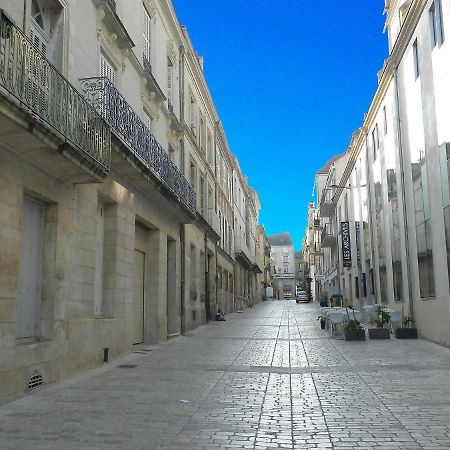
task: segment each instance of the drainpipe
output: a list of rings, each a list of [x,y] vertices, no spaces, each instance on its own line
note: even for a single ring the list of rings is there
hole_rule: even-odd
[[[23,23],[22,30],[26,35],[26,24],[27,10],[27,6],[28,0],[24,0],[23,7]]]
[[[405,180],[402,137],[400,111],[400,105],[398,85],[398,70],[396,67],[394,70],[395,93],[397,121],[397,133],[399,149],[400,171],[401,178],[403,211],[403,222],[405,238],[405,245],[407,269],[407,275],[409,311],[409,315],[414,319],[414,309],[411,280],[411,266],[410,261],[409,238],[408,225],[406,201]]]
[[[181,223],[180,228],[180,244],[181,262],[180,266],[181,272],[181,284],[180,307],[180,312],[181,322],[180,331],[182,335],[185,335],[186,330],[185,327],[185,255],[185,225]]]
[[[207,238],[207,234],[205,231],[204,238],[204,253],[205,275],[205,301],[206,323],[208,323],[210,319],[210,308],[211,306],[209,302],[210,301],[209,288],[209,268],[208,253]]]
[[[185,225],[180,223],[180,244],[181,262],[180,266],[181,270],[181,284],[180,307],[181,325],[180,330],[182,335],[185,335],[186,331],[186,327],[185,323],[186,319],[185,296],[185,263],[186,257],[185,234]],[[180,109],[180,123],[183,129],[184,129],[184,64],[185,50],[182,44],[179,49],[179,94],[180,101],[179,105]],[[184,140],[184,130],[182,136],[180,143],[180,168],[183,174],[185,174]]]

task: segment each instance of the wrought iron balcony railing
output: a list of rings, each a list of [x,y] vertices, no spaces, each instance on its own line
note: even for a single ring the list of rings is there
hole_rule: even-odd
[[[72,146],[80,156],[104,176],[108,175],[110,167],[110,129],[100,115],[87,103],[83,97],[60,73],[46,58],[44,54],[11,22],[3,10],[0,10],[0,91],[20,107],[26,110]]]
[[[196,199],[194,189],[181,172],[147,127],[114,86],[107,78],[99,77],[80,79],[86,100],[103,116],[114,132],[128,148],[146,170],[158,180],[192,213],[196,214]]]

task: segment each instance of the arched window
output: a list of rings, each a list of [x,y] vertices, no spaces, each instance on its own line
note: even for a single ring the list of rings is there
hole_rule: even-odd
[[[32,41],[35,46],[41,50],[44,55],[49,56],[50,32],[50,19],[46,11],[39,0],[32,0],[31,7],[31,17],[30,36]]]

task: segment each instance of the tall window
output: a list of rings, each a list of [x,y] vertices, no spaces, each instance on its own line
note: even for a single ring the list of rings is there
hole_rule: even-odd
[[[206,210],[206,186],[205,179],[204,175],[200,175],[200,211],[203,216],[205,216]]]
[[[190,182],[195,191],[196,200],[196,204],[197,204],[198,198],[198,191],[196,183],[197,183],[197,168],[195,163],[191,158],[190,163],[190,170],[189,174],[190,178]]]
[[[196,104],[195,99],[192,94],[190,97],[190,126],[191,130],[195,137],[197,135],[196,124]]]
[[[144,113],[144,122],[150,132],[152,132],[152,125],[153,119],[150,115],[145,112]]]
[[[444,33],[443,26],[442,11],[441,0],[434,0],[430,8],[429,13],[430,28],[431,40],[431,44],[434,48],[436,45],[441,46],[444,41]]]
[[[210,165],[212,165],[214,164],[213,157],[213,153],[212,136],[210,131],[208,129],[207,134],[207,159]]]
[[[419,56],[418,48],[418,44],[417,39],[416,39],[413,44],[412,50],[413,54],[413,66],[415,79],[417,79],[420,75]]]
[[[383,116],[384,132],[385,137],[387,134],[388,129],[387,122],[387,117],[386,106],[384,106],[383,109]]]
[[[30,31],[30,36],[33,43],[47,58],[50,53],[49,17],[44,11],[41,4],[38,0],[32,0],[32,8],[31,15],[32,17]]]
[[[113,66],[109,60],[101,53],[100,56],[100,76],[103,77],[108,78],[114,86],[116,79],[115,74],[115,70]]]
[[[199,128],[200,126],[199,133],[199,144],[201,149],[204,150],[205,150],[205,122],[204,117],[202,113],[200,113]]]
[[[422,149],[421,151],[411,151],[413,194],[416,224],[417,256],[418,260],[419,276],[420,294],[422,298],[431,297],[435,295],[433,255],[431,240],[431,233],[429,203],[426,157],[425,153]]]
[[[143,50],[144,68],[148,68],[151,64],[151,18],[146,8],[143,5]]]
[[[168,60],[167,65],[167,96],[169,105],[169,109],[173,104],[173,65],[169,58]]]

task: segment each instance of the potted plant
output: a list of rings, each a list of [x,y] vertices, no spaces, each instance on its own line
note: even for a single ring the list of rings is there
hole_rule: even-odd
[[[390,339],[390,332],[389,328],[384,327],[390,322],[390,315],[383,306],[378,306],[376,309],[377,318],[374,321],[377,327],[378,328],[372,328],[368,330],[370,339]]]
[[[317,320],[320,320],[320,323],[321,329],[325,329],[326,327],[326,320],[325,316],[321,315],[319,316],[318,316]]]
[[[344,335],[345,341],[365,341],[365,331],[358,320],[354,319],[350,319],[344,326],[343,331],[344,329]]]
[[[403,318],[402,323],[402,327],[400,327],[396,328],[395,333],[395,337],[398,339],[417,339],[418,335],[417,330],[418,329],[414,327],[415,321],[412,317],[408,316],[407,316]]]

